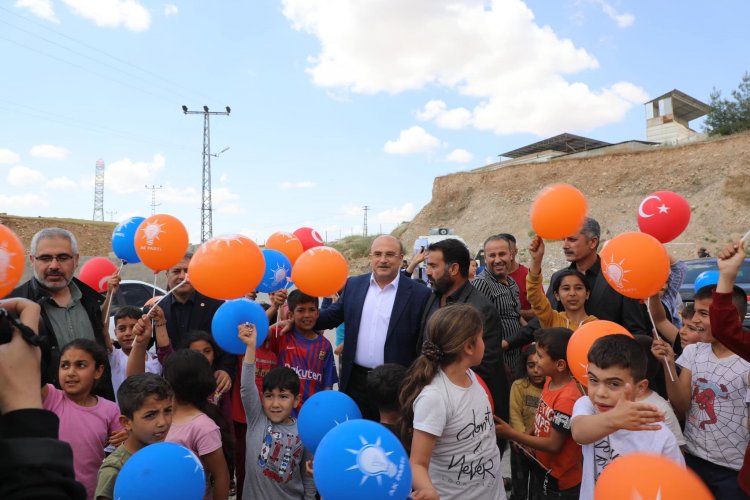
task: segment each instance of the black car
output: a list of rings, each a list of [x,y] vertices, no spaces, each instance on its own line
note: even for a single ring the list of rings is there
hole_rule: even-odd
[[[687,267],[686,275],[680,290],[681,298],[684,303],[693,302],[694,288],[694,284],[697,277],[705,271],[718,270],[717,262],[717,258],[709,258],[684,261]],[[736,285],[743,289],[748,296],[748,301],[750,304],[750,258],[746,258],[738,273],[736,281]],[[750,306],[743,322],[744,326],[750,328]]]

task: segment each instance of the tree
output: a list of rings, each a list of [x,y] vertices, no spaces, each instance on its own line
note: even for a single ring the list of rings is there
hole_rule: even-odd
[[[710,135],[728,135],[746,130],[750,130],[750,73],[743,74],[742,80],[737,89],[731,92],[732,99],[722,98],[720,90],[714,89],[710,95],[710,111],[705,121],[705,130]]]

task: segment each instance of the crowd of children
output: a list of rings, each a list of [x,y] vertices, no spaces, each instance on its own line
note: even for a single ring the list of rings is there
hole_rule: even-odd
[[[410,454],[413,478],[412,499],[506,499],[503,476],[510,476],[511,499],[592,499],[598,478],[614,459],[635,452],[656,453],[695,471],[718,499],[747,499],[739,477],[750,439],[750,364],[717,339],[712,329],[746,315],[747,295],[733,285],[740,257],[721,264],[722,297],[712,285],[696,291],[693,304],[682,310],[683,326],[674,326],[655,295],[649,303],[658,337],[607,335],[596,340],[589,352],[585,386],[572,376],[565,353],[575,329],[596,318],[587,314],[588,282],[577,270],[562,274],[551,287],[563,310],[554,312],[540,287],[544,242],[535,237],[530,248],[531,265],[527,279],[527,297],[542,326],[535,334],[535,342],[524,350],[520,369],[510,391],[510,422],[498,418],[483,383],[470,367],[479,365],[485,353],[482,318],[473,306],[459,304],[437,310],[428,322],[421,354],[410,367],[387,363],[369,372],[367,384],[383,425],[399,436]],[[338,381],[332,345],[314,326],[319,315],[319,299],[297,291],[271,296],[269,337],[256,348],[257,325],[240,324],[237,334],[245,346],[231,391],[217,383],[213,367],[218,349],[210,332],[193,331],[181,346],[172,346],[161,308],[122,307],[114,316],[115,344],[110,339],[105,349],[91,340],[77,339],[60,348],[59,388],[49,383],[41,388],[42,405],[60,418],[59,438],[72,446],[76,479],[85,487],[88,499],[113,499],[116,477],[128,459],[142,448],[163,441],[178,443],[195,452],[207,474],[205,498],[227,499],[234,489],[237,498],[318,499],[311,471],[311,455],[299,436],[296,416],[306,400],[318,391],[334,389]],[[39,305],[22,298],[1,303],[28,324],[38,323]],[[117,404],[94,394],[107,364],[111,369]],[[502,440],[510,441],[511,471],[501,470]],[[733,317],[711,305],[718,296]],[[663,391],[653,383],[664,371]],[[742,250],[735,243],[730,258]]]

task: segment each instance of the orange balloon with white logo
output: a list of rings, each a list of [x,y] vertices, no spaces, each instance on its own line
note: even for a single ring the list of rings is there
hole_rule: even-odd
[[[292,282],[304,293],[316,297],[324,297],[338,292],[344,285],[348,276],[348,265],[343,255],[333,248],[325,246],[318,246],[303,252],[297,260],[292,269]]]
[[[255,291],[262,279],[265,269],[265,260],[261,251],[257,244],[249,238],[242,235],[234,234],[214,238],[203,243],[197,250],[190,261],[188,268],[189,279],[194,288],[202,294],[215,299],[228,300],[243,297],[249,293]]]
[[[636,499],[667,500],[713,500],[714,496],[696,473],[668,458],[656,454],[640,453],[634,453],[615,458],[603,471],[596,482],[594,493],[594,500],[632,500]]]
[[[0,298],[4,297],[14,289],[20,280],[23,274],[25,263],[25,254],[24,249],[19,239],[11,229],[4,225],[0,224]]]
[[[633,337],[624,327],[617,323],[605,320],[596,320],[584,324],[574,331],[568,343],[566,355],[566,359],[570,370],[573,375],[582,385],[587,386],[588,382],[587,374],[588,364],[588,352],[595,341],[604,336],[614,334],[621,334]]]
[[[293,266],[297,259],[304,251],[303,245],[297,236],[291,233],[283,232],[276,232],[269,236],[265,244],[265,248],[277,250],[286,256],[290,261]]]
[[[166,270],[178,263],[183,259],[189,244],[188,234],[184,225],[175,217],[165,214],[156,214],[144,220],[139,226],[135,233],[134,242],[136,252],[142,263],[155,272]]]
[[[645,299],[657,293],[666,283],[670,270],[669,257],[664,247],[657,239],[650,235],[638,232],[627,232],[619,235],[606,243],[600,254],[602,271],[606,280],[615,291],[627,297],[637,299]]]
[[[576,188],[570,184],[561,183],[548,186],[538,193],[531,207],[531,224],[534,231],[544,239],[561,239],[579,232],[582,226],[587,213],[587,201],[584,195]]]

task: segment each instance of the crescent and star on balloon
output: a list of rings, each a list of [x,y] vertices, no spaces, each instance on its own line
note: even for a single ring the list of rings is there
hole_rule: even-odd
[[[645,198],[641,203],[638,210],[639,216],[643,218],[649,218],[657,214],[655,213],[646,213],[644,210],[644,206],[648,201],[653,199],[661,202],[661,205],[657,207],[659,214],[667,214],[670,208],[663,202],[659,196],[655,195],[650,195]]]

